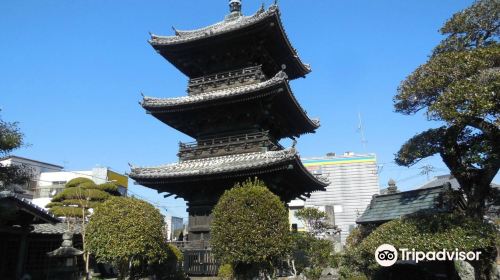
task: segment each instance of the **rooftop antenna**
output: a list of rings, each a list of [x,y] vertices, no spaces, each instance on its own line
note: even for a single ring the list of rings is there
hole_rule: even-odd
[[[422,175],[426,175],[427,179],[427,181],[429,181],[431,172],[432,173],[436,171],[435,170],[434,166],[428,164],[418,168],[421,170],[419,174]]]
[[[358,123],[357,132],[361,133],[360,134],[361,140],[362,146],[363,144],[363,148],[366,152],[366,145],[367,141],[365,137],[364,128],[362,120],[361,114],[358,110]]]
[[[70,161],[64,160],[63,161],[63,170],[67,170],[69,162]]]

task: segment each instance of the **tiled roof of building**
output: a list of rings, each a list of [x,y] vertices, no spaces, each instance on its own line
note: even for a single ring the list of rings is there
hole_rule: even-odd
[[[179,30],[175,29],[175,36],[163,36],[151,34],[151,39],[148,41],[153,45],[161,45],[181,43],[185,42],[213,36],[239,29],[249,26],[275,14],[279,13],[278,6],[272,4],[268,10],[260,9],[254,14],[250,16],[242,16],[227,18],[222,21],[202,28],[191,30]]]
[[[450,174],[446,174],[448,175],[440,175],[435,177],[431,180],[427,182],[423,185],[417,188],[421,189],[430,188],[438,186],[441,186],[446,183],[450,183],[452,188],[456,190],[457,188],[458,190],[460,186],[457,180]]]
[[[58,169],[62,169],[65,167],[58,165],[54,164],[36,160],[28,158],[18,156],[14,155],[11,155],[0,158],[0,161],[9,160],[7,159],[16,160],[16,159],[19,160],[27,161],[40,164],[52,166],[57,168]]]
[[[228,98],[253,99],[264,95],[275,94],[279,94],[285,91],[289,96],[291,104],[296,107],[296,110],[301,119],[311,127],[312,131],[320,126],[320,119],[312,119],[308,117],[306,112],[295,98],[287,82],[287,76],[285,72],[280,71],[271,79],[258,83],[211,91],[199,94],[187,96],[168,98],[164,98],[144,97],[141,106],[152,113],[174,112],[188,110],[202,106],[208,105],[215,101],[225,102]],[[272,87],[282,85],[276,90],[272,90]],[[263,92],[262,89],[270,89]]]
[[[164,36],[153,34],[151,34],[151,39],[148,41],[153,45],[165,45],[182,43],[197,40],[203,38],[210,37],[237,30],[250,26],[267,18],[274,16],[280,17],[279,9],[277,5],[271,5],[266,11],[262,6],[254,15],[246,16],[228,17],[222,21],[216,23],[202,28],[191,30],[182,30],[174,29],[176,35],[170,36]]]
[[[305,70],[305,74],[309,73],[311,69],[310,65],[302,62],[296,50],[291,45],[281,22],[279,7],[275,4],[271,6],[266,10],[262,6],[255,14],[248,16],[242,16],[244,15],[226,17],[223,21],[201,28],[192,30],[178,30],[174,28],[175,35],[169,36],[164,36],[152,34],[149,43],[155,48],[163,46],[168,46],[186,43],[190,42],[218,36],[226,33],[237,32],[241,29],[255,25],[268,19],[276,20],[272,24],[277,24],[280,29],[293,57],[298,63]]]
[[[439,186],[423,189],[419,189],[391,194],[379,195],[375,195],[372,199],[369,205],[362,215],[355,221],[360,224],[367,223],[380,223],[388,221],[421,211],[447,211],[447,209],[441,207],[439,199],[442,193],[446,190],[447,186]]]
[[[29,200],[18,195],[12,192],[6,191],[2,191],[0,194],[0,200],[10,200],[15,202],[18,207],[19,211],[27,212],[30,216],[30,219],[33,219],[33,223],[38,222],[58,223],[60,220],[46,210],[40,207],[33,203]]]
[[[168,98],[164,98],[144,97],[141,105],[147,109],[190,104],[203,102],[218,99],[222,99],[227,97],[241,95],[253,92],[285,82],[287,79],[287,75],[283,72],[278,72],[274,77],[268,80],[258,83],[234,87],[206,92],[199,94],[187,96]]]
[[[295,149],[289,149],[276,151],[258,152],[239,154],[207,158],[188,160],[170,164],[154,167],[132,167],[130,177],[136,179],[161,178],[168,178],[217,174],[242,171],[248,169],[270,166],[292,160],[297,156]]]
[[[450,174],[445,174],[447,175],[440,175],[435,177],[418,188],[421,189],[429,188],[433,187],[440,186],[446,183],[450,183],[452,189],[456,190],[460,189],[460,186],[457,180],[454,176]],[[500,188],[500,185],[493,183],[491,183],[491,187],[494,188]]]

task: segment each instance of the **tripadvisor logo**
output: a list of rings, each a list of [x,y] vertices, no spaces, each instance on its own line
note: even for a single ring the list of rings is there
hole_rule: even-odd
[[[395,247],[389,244],[382,244],[376,249],[375,254],[375,258],[378,264],[385,267],[391,266],[396,263],[396,262],[398,258],[398,253]]]
[[[479,251],[475,252],[471,251],[467,252],[460,251],[457,249],[453,250],[449,250],[445,249],[438,251],[431,251],[427,252],[417,251],[414,249],[401,248],[399,249],[400,257],[401,261],[415,261],[416,264],[420,261],[452,261],[456,260],[467,261],[475,261],[479,260],[480,253]],[[393,246],[389,244],[382,244],[376,249],[375,254],[375,259],[379,265],[386,267],[394,265],[398,259],[398,250]]]

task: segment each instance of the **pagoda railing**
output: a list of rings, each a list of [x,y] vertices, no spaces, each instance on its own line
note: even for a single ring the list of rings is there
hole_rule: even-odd
[[[178,155],[180,160],[184,160],[201,158],[219,156],[231,154],[250,152],[257,152],[265,150],[276,150],[284,148],[269,135],[268,131],[263,131],[261,132],[254,132],[214,138],[199,140],[197,142],[179,143],[179,151]]]
[[[236,86],[246,85],[263,81],[267,78],[262,71],[261,67],[259,64],[258,66],[254,66],[231,71],[223,72],[211,75],[204,76],[197,78],[190,79],[188,85],[188,95],[194,95],[202,93],[211,90],[218,90]]]

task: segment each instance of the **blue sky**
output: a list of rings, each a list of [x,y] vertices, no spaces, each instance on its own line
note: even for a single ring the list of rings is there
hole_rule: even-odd
[[[147,42],[148,31],[162,35],[172,35],[171,25],[179,29],[197,28],[220,21],[228,12],[227,1],[202,1],[72,0],[2,0],[0,7],[0,115],[6,121],[18,121],[29,145],[14,153],[18,155],[62,165],[69,170],[89,169],[97,165],[110,167],[118,172],[128,172],[128,162],[138,165],[156,165],[175,161],[179,141],[192,141],[188,137],[163,124],[145,113],[138,103],[141,91],[150,96],[169,97],[185,95],[187,78],[155,52]],[[380,184],[385,185],[389,178],[394,178],[401,189],[413,188],[426,181],[426,175],[419,175],[421,165],[432,164],[437,171],[430,176],[446,173],[447,169],[437,156],[411,168],[399,167],[393,163],[394,155],[406,139],[421,131],[440,124],[426,121],[424,115],[406,116],[394,113],[392,99],[400,82],[418,66],[426,61],[432,49],[442,38],[437,30],[452,14],[470,5],[473,1],[457,0],[388,0],[300,1],[280,0],[279,4],[287,34],[304,61],[311,64],[313,71],[305,78],[290,82],[294,93],[311,117],[320,117],[322,125],[316,134],[306,135],[298,139],[298,148],[302,156],[319,156],[331,152],[376,152],[380,166]],[[184,204],[181,200],[166,199],[149,189],[131,185],[131,192],[165,208],[169,214],[185,216]],[[243,0],[243,13],[253,14],[263,2]],[[358,128],[358,114],[361,114],[367,143],[363,146]],[[267,0],[266,7],[273,3]]]

